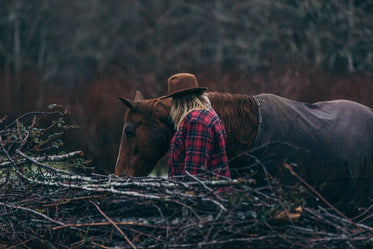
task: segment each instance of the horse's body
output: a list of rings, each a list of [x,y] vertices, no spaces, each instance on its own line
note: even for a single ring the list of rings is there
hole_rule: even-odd
[[[373,113],[372,109],[352,101],[340,100],[321,102],[310,104],[293,101],[270,94],[265,94],[254,96],[220,93],[209,93],[209,97],[214,108],[223,122],[227,131],[227,151],[231,172],[233,176],[243,173],[237,169],[248,167],[255,162],[262,162],[270,173],[276,176],[279,170],[278,166],[285,160],[290,163],[297,163],[295,170],[299,175],[315,186],[323,186],[324,193],[333,193],[330,198],[334,202],[342,201],[348,196],[348,200],[373,198]],[[170,99],[162,100],[158,99],[144,100],[138,91],[134,101],[122,99],[123,103],[130,108],[125,115],[125,124],[115,172],[116,175],[128,174],[134,176],[148,175],[161,158],[167,153],[174,131],[168,120],[171,103]]]
[[[371,109],[355,102],[344,100],[327,101],[310,104],[293,101],[270,94],[264,94],[253,97],[257,100],[260,120],[258,135],[253,148],[263,148],[255,153],[265,165],[273,165],[285,159],[289,162],[294,162],[298,164],[295,168],[297,173],[315,186],[322,185],[323,193],[328,193],[329,200],[335,203],[345,200],[355,201],[369,196],[373,198],[373,113]],[[274,156],[268,158],[269,154]]]

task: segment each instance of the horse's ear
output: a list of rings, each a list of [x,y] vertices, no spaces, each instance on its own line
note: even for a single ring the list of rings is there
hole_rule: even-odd
[[[133,101],[120,97],[118,97],[119,101],[120,99],[122,103],[133,111],[135,110],[134,106]]]
[[[135,101],[144,100],[143,94],[138,90],[136,90],[134,101],[135,99]]]

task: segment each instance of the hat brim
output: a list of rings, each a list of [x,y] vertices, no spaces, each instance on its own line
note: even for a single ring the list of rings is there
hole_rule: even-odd
[[[161,97],[160,98],[160,99],[164,99],[169,98],[176,96],[183,95],[191,93],[203,92],[209,89],[206,87],[198,87],[199,88],[182,89],[184,90],[177,91],[171,94]]]

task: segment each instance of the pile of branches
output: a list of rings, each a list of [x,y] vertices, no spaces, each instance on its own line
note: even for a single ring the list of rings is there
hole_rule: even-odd
[[[38,122],[36,117],[27,125],[18,120],[1,129],[0,151],[0,247],[17,248],[205,248],[368,248],[373,246],[371,222],[372,216],[371,210],[367,209],[355,221],[343,216],[330,207],[320,206],[308,207],[306,199],[314,194],[303,184],[285,187],[269,177],[265,186],[259,186],[250,178],[231,180],[203,180],[189,174],[184,181],[173,181],[158,177],[120,178],[110,175],[100,175],[92,172],[78,173],[73,169],[84,167],[88,164],[81,157],[80,151],[50,155],[49,151],[60,144],[59,138],[67,126],[60,120],[43,129],[36,128]],[[57,127],[61,127],[51,134],[47,132]],[[221,192],[221,188],[230,190]]]

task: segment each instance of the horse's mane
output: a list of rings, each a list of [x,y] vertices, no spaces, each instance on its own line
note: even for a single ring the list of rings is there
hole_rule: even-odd
[[[141,113],[148,118],[156,112],[159,116],[163,116],[167,119],[171,108],[171,99],[167,99],[163,100],[159,98],[155,98],[157,99],[140,100],[142,101],[136,102],[136,105],[135,109],[139,112]],[[159,114],[163,113],[160,115]]]
[[[258,128],[258,110],[257,105],[253,97],[248,95],[239,94],[221,93],[213,92],[209,94],[209,98],[215,110],[223,122],[226,130],[230,141],[228,144],[239,143],[242,150],[250,149],[255,140]],[[227,150],[231,150],[228,147]]]

